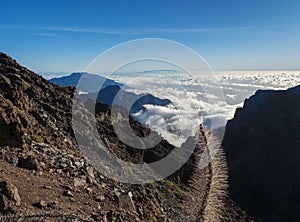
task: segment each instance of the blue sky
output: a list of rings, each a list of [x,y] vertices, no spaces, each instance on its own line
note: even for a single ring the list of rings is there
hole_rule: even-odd
[[[69,72],[83,70],[93,58],[105,50],[122,42],[139,38],[164,38],[182,43],[198,52],[211,66],[215,70],[277,70],[300,69],[300,2],[296,0],[279,1],[275,0],[205,0],[191,1],[187,0],[159,1],[133,1],[106,1],[72,0],[68,1],[46,0],[12,0],[1,2],[0,27],[0,51],[7,53],[29,68],[39,72]]]

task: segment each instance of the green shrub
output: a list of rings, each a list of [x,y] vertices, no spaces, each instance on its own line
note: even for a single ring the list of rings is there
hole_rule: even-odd
[[[32,140],[38,143],[41,143],[42,141],[41,137],[35,134],[32,134],[31,136]]]

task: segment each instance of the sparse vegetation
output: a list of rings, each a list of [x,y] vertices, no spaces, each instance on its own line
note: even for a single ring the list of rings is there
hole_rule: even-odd
[[[157,182],[153,181],[154,182],[150,182],[149,185],[154,188],[155,187],[158,185]]]
[[[207,136],[207,145],[210,155],[211,161],[210,166],[211,164],[211,180],[209,188],[208,196],[207,196],[205,208],[203,212],[203,217],[204,221],[210,222],[214,222],[223,221],[226,216],[223,209],[226,209],[226,205],[225,201],[228,197],[228,176],[227,165],[225,155],[219,141],[215,135],[211,134]]]
[[[21,102],[24,106],[26,103],[26,101],[24,97],[21,98]]]
[[[159,198],[163,198],[165,196],[159,191],[157,191],[157,194]]]
[[[184,206],[181,204],[177,204],[176,207],[182,210],[184,209]]]
[[[183,198],[185,198],[187,196],[186,192],[181,189],[178,187],[177,188],[177,193],[178,197]]]
[[[42,142],[42,138],[39,136],[35,134],[32,134],[31,137],[32,140],[38,143],[41,143]]]
[[[169,193],[174,192],[179,198],[183,198],[186,197],[186,192],[179,187],[179,185],[170,180],[166,179],[162,181],[167,188],[167,193]]]

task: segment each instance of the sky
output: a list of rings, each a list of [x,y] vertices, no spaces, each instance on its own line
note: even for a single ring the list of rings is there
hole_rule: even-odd
[[[8,1],[1,1],[0,28],[0,50],[8,54],[29,68],[39,73],[48,72],[67,72],[82,71],[98,55],[109,48],[126,41],[142,38],[162,38],[178,42],[187,46],[199,53],[210,65],[213,70],[300,70],[300,1],[294,0],[200,0],[196,1],[188,0],[154,0],[150,1],[138,0],[119,1],[83,0],[50,0],[12,0]]]

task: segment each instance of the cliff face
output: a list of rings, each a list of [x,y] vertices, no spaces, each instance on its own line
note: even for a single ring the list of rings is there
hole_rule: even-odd
[[[227,123],[223,144],[227,157],[229,169],[229,189],[231,198],[243,209],[251,215],[260,218],[264,221],[299,221],[300,215],[300,141],[299,133],[300,127],[300,86],[284,91],[259,91],[253,96],[245,101],[244,107],[237,110],[234,118]]]

